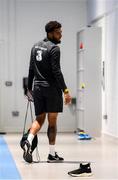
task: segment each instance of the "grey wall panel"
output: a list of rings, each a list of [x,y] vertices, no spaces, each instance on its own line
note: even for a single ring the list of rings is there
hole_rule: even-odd
[[[77,82],[78,86],[77,91],[78,98],[77,99],[77,112],[78,128],[84,130],[90,134],[94,136],[100,136],[101,134],[102,114],[102,106],[101,99],[102,101],[101,91],[102,93],[101,86],[101,28],[92,27],[90,28],[86,28],[82,31],[79,32],[77,38],[78,43],[77,50],[78,48],[77,64],[81,64],[81,67],[80,65],[76,66],[80,68],[77,69],[77,76],[78,74]],[[82,64],[81,60],[82,61],[84,62]]]

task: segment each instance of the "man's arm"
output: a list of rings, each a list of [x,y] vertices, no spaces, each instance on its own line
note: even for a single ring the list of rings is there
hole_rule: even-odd
[[[65,83],[63,75],[61,71],[60,62],[60,48],[57,46],[56,46],[52,48],[51,51],[51,59],[52,71],[57,82],[60,88],[60,90],[61,88],[64,94],[65,101],[65,105],[66,104],[70,103],[72,98],[71,97],[68,89],[67,88],[66,83]]]
[[[29,101],[33,101],[32,88],[33,81],[34,77],[34,52],[32,51],[34,51],[32,47],[30,58],[29,72],[28,77],[28,84],[27,97]]]
[[[32,47],[30,58],[29,72],[28,77],[28,90],[31,91],[32,90],[32,86],[34,77],[34,52],[32,51],[34,51]]]
[[[61,71],[60,62],[60,48],[58,46],[54,46],[51,50],[50,52],[51,56],[51,60],[52,72],[53,73],[56,80],[61,90],[62,88],[63,91],[63,93],[65,89],[67,89],[66,83],[65,83],[63,75]]]

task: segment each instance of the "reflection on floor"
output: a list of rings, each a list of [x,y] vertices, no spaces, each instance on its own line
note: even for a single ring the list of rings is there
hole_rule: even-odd
[[[57,140],[56,149],[59,154],[63,156],[66,162],[67,163],[59,163],[55,164],[55,163],[51,164],[46,162],[48,154],[48,142],[47,138],[46,133],[41,133],[38,135],[39,141],[39,150],[41,161],[41,163],[28,164],[24,162],[23,158],[22,157],[22,151],[20,147],[19,143],[21,136],[20,134],[7,134],[3,136],[8,144],[8,146],[16,164],[18,170],[22,179],[24,180],[28,180],[43,179],[43,180],[54,179],[54,180],[59,179],[63,180],[68,179],[74,179],[74,177],[71,177],[66,173],[79,167],[79,162],[82,161],[90,161],[93,173],[93,177],[83,178],[76,178],[75,176],[75,179],[91,179],[93,180],[100,179],[104,180],[109,179],[118,179],[118,140],[111,137],[105,136],[105,135],[100,138],[85,141],[79,140],[77,139],[77,135],[73,133],[59,133],[57,136]],[[35,151],[34,154],[34,158],[36,158],[35,155]],[[0,164],[3,164],[2,163],[0,159]]]

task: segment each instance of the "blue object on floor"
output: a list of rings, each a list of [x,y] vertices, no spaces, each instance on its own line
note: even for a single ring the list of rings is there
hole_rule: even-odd
[[[85,135],[85,139],[88,140],[92,139],[92,137],[90,135],[86,134]]]
[[[3,136],[0,136],[0,180],[5,180],[3,179],[10,180],[21,180],[21,177],[18,171],[14,160],[9,150],[7,143],[5,141]]]
[[[84,132],[80,132],[79,134],[78,132],[79,140],[91,140],[92,138],[92,137]]]
[[[79,134],[79,139],[81,140],[85,140],[85,135],[83,134]]]

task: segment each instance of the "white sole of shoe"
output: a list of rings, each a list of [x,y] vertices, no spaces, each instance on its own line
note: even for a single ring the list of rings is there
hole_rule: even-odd
[[[77,174],[67,173],[70,175],[74,177],[88,177],[94,175],[91,173],[87,173]]]

